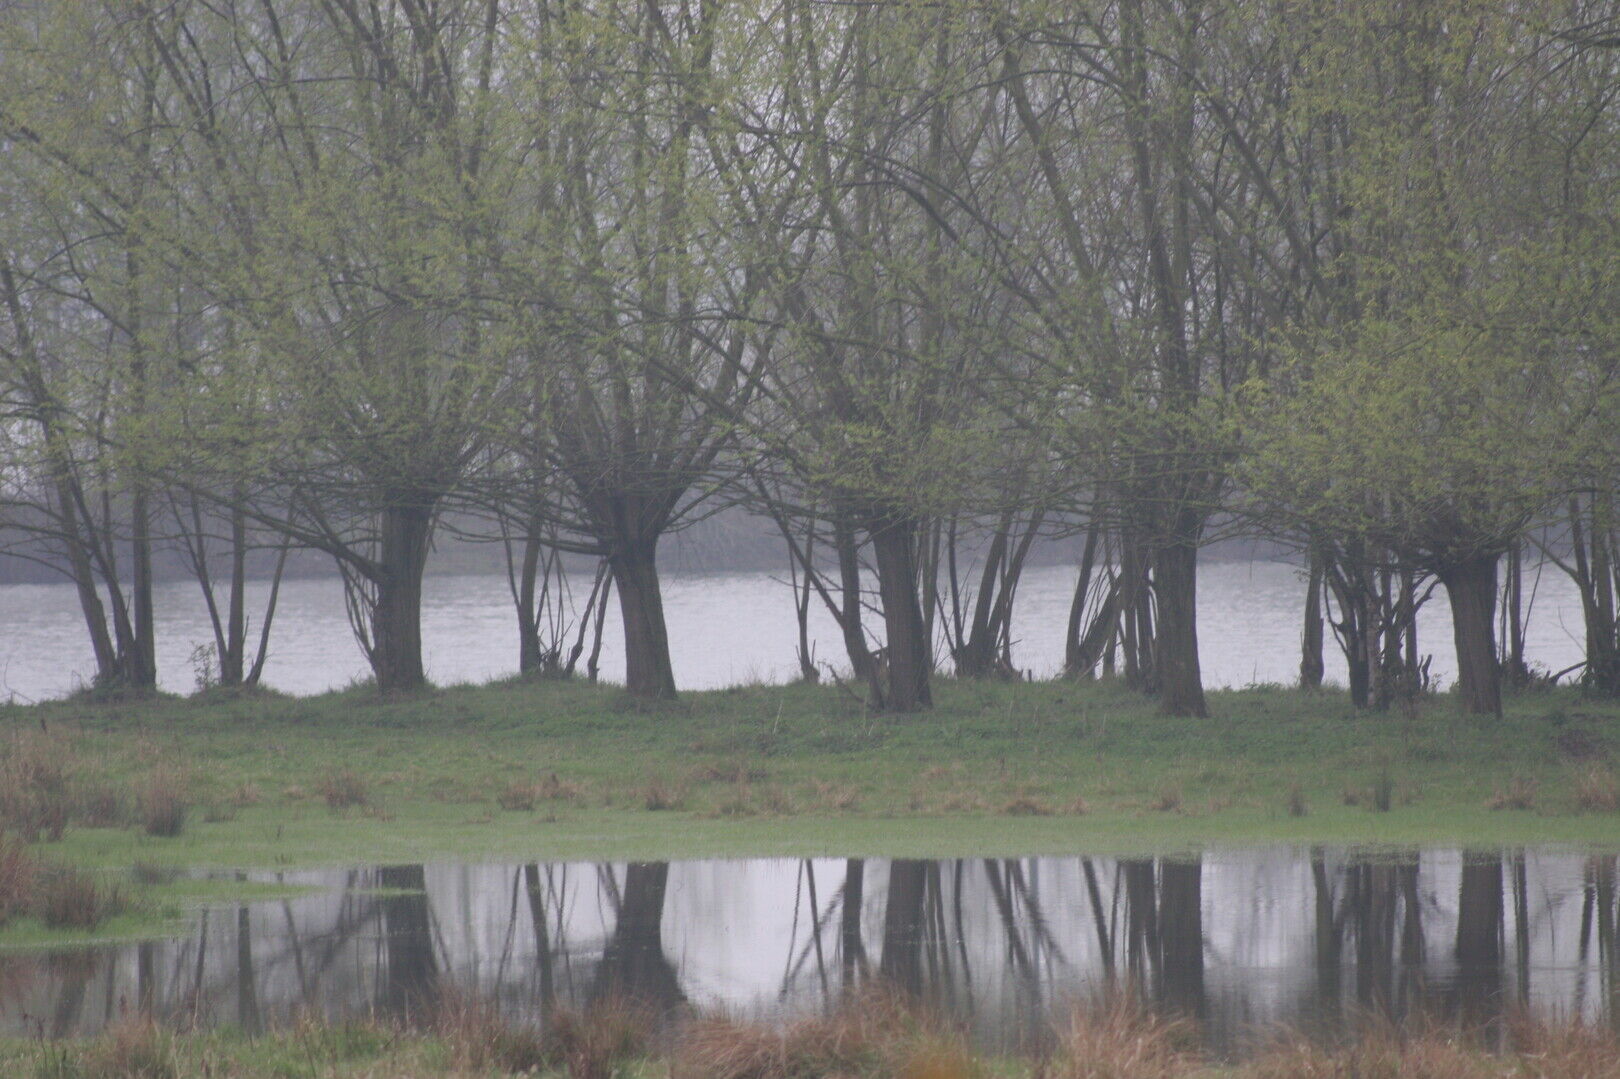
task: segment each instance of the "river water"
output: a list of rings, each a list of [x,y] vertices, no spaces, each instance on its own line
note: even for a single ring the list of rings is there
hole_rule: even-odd
[[[752,860],[625,864],[413,865],[250,875],[315,889],[303,898],[210,909],[175,939],[69,953],[0,955],[0,1031],[58,1037],[93,1033],[135,1008],[182,1026],[227,1024],[257,1031],[299,1015],[420,1017],[445,988],[488,999],[513,1020],[534,1020],[556,1004],[578,1007],[604,995],[630,996],[673,1015],[717,1012],[769,1022],[828,1009],[852,986],[880,978],[952,1015],[991,1051],[1040,1047],[1062,1010],[1128,981],[1160,1009],[1195,1018],[1208,1050],[1239,1057],[1285,1029],[1332,1040],[1371,1020],[1457,1019],[1484,1025],[1523,1009],[1553,1019],[1614,1023],[1619,1017],[1617,855],[1537,849],[1482,853],[1440,849],[1374,855],[1352,849],[1271,847],[1152,859],[1070,857],[925,861],[868,859]]]
[[[718,688],[750,681],[782,681],[797,676],[796,633],[791,590],[781,578],[768,573],[667,574],[665,605],[677,684],[686,689]],[[1205,685],[1220,687],[1292,682],[1296,677],[1304,586],[1297,566],[1271,561],[1205,561],[1201,566],[1198,618]],[[0,585],[0,698],[34,701],[63,695],[88,682],[95,669],[71,585]],[[504,576],[430,576],[425,585],[423,632],[428,675],[439,684],[486,681],[516,672],[517,636],[512,603]],[[349,630],[340,586],[335,579],[295,579],[284,582],[264,678],[267,685],[292,694],[312,694],[347,685],[368,672]],[[1041,678],[1059,670],[1074,571],[1064,566],[1028,569],[1019,587],[1013,627],[1015,665]],[[198,589],[187,581],[162,584],[156,594],[160,685],[170,691],[191,692],[196,682],[191,652],[213,638]],[[1552,568],[1539,576],[1529,627],[1529,656],[1552,671],[1578,662],[1582,655],[1580,606],[1569,578]],[[1419,614],[1421,651],[1433,654],[1433,672],[1443,687],[1456,677],[1449,618],[1443,593],[1439,590]],[[833,622],[818,603],[812,611],[811,626],[817,662],[845,665],[842,644]],[[623,658],[616,604],[611,603],[600,668],[606,681],[622,680]],[[1329,680],[1342,682],[1344,667],[1330,638],[1327,650]],[[581,596],[589,590],[589,580],[573,582]]]

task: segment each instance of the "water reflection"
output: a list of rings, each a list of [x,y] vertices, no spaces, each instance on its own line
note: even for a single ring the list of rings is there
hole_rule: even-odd
[[[508,1016],[541,1020],[555,1005],[583,1006],[606,996],[632,997],[665,1012],[717,1009],[767,1020],[827,1008],[853,987],[879,978],[959,1016],[987,1048],[1028,1047],[1045,1037],[1054,1008],[1129,983],[1162,1009],[1196,1018],[1214,1052],[1233,1053],[1283,1025],[1328,1038],[1349,1036],[1361,1020],[1437,1014],[1487,1026],[1519,1006],[1559,1019],[1615,1022],[1620,985],[1616,954],[1616,856],[1541,850],[1482,853],[1436,850],[1374,857],[1323,847],[1206,853],[1194,858],[1058,858],[951,860],[771,860],[617,864],[415,865],[254,877],[320,886],[310,897],[201,912],[191,933],[173,940],[61,955],[0,955],[0,1030],[57,1036],[88,1034],[134,1008],[179,1025],[233,1024],[253,1032],[304,1011],[335,1018],[378,1013],[410,1022],[430,1010],[446,987],[490,997]]]

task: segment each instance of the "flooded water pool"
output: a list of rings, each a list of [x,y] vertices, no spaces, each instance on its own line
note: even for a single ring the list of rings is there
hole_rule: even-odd
[[[1615,1024],[1620,1014],[1616,879],[1620,855],[1561,850],[1364,852],[1352,849],[1273,847],[1154,858],[1072,857],[943,860],[783,859],[633,863],[426,864],[246,875],[311,889],[301,897],[200,910],[188,931],[172,939],[73,951],[0,953],[0,1030],[54,1038],[92,1034],[135,1009],[182,1027],[228,1025],[256,1031],[309,1012],[332,1019],[357,1016],[421,1017],[446,988],[488,999],[510,1018],[538,1020],[554,1005],[583,1006],[608,995],[632,997],[673,1014],[714,1011],[771,1022],[829,1009],[854,988],[879,979],[949,1012],[989,1051],[1038,1047],[1061,1010],[1124,983],[1135,987],[1156,1007],[1195,1019],[1209,1051],[1235,1056],[1286,1029],[1335,1040],[1369,1019],[1454,1018],[1485,1024],[1523,1009],[1551,1019]]]

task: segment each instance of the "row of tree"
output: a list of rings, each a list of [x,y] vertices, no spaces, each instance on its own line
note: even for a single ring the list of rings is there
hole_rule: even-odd
[[[1413,615],[1434,586],[1449,594],[1465,707],[1497,713],[1503,675],[1526,677],[1518,565],[1535,542],[1569,571],[1584,598],[1590,684],[1620,691],[1614,382],[1620,293],[1620,6],[1612,0],[1081,0],[773,0],[10,0],[0,12],[0,512],[18,550],[53,561],[75,582],[103,681],[154,683],[152,552],[167,543],[184,550],[208,599],[224,681],[254,681],[263,665],[274,595],[254,634],[245,585],[256,561],[311,547],[336,560],[358,636],[381,688],[422,684],[421,575],[442,520],[507,545],[525,669],[570,670],[613,593],[622,611],[630,693],[675,694],[656,561],[660,538],[719,507],[742,502],[776,521],[792,556],[801,626],[813,602],[832,610],[872,704],[901,711],[927,707],[939,641],[965,676],[1010,668],[1009,624],[1019,573],[1037,535],[1083,535],[1066,666],[1075,676],[1115,667],[1174,714],[1204,714],[1195,613],[1198,548],[1230,526],[1260,530],[1309,552],[1303,679],[1320,681],[1324,616],[1346,652],[1357,703],[1381,704],[1425,680]],[[590,597],[567,597],[562,554],[602,559]]]

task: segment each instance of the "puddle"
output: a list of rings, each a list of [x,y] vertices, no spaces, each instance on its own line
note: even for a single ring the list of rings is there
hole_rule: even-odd
[[[446,987],[486,997],[512,1019],[534,1019],[552,1003],[578,1007],[607,994],[627,994],[675,1013],[694,1008],[769,1021],[825,1010],[850,988],[879,977],[957,1016],[987,1052],[1039,1047],[1059,1010],[1127,981],[1159,1008],[1194,1017],[1212,1053],[1236,1056],[1283,1028],[1337,1040],[1371,1019],[1458,1018],[1485,1024],[1522,1009],[1552,1018],[1614,1023],[1620,1018],[1616,879],[1620,856],[1547,849],[1484,853],[1439,849],[1373,856],[1346,848],[1215,850],[1193,858],[839,859],[624,863],[434,864],[248,875],[254,881],[311,888],[307,894],[202,910],[186,933],[173,939],[72,951],[0,955],[0,1030],[35,1036],[87,1036],[135,1008],[178,1026],[234,1025],[253,1031],[311,1012],[332,1019],[377,1014],[408,1019]]]

